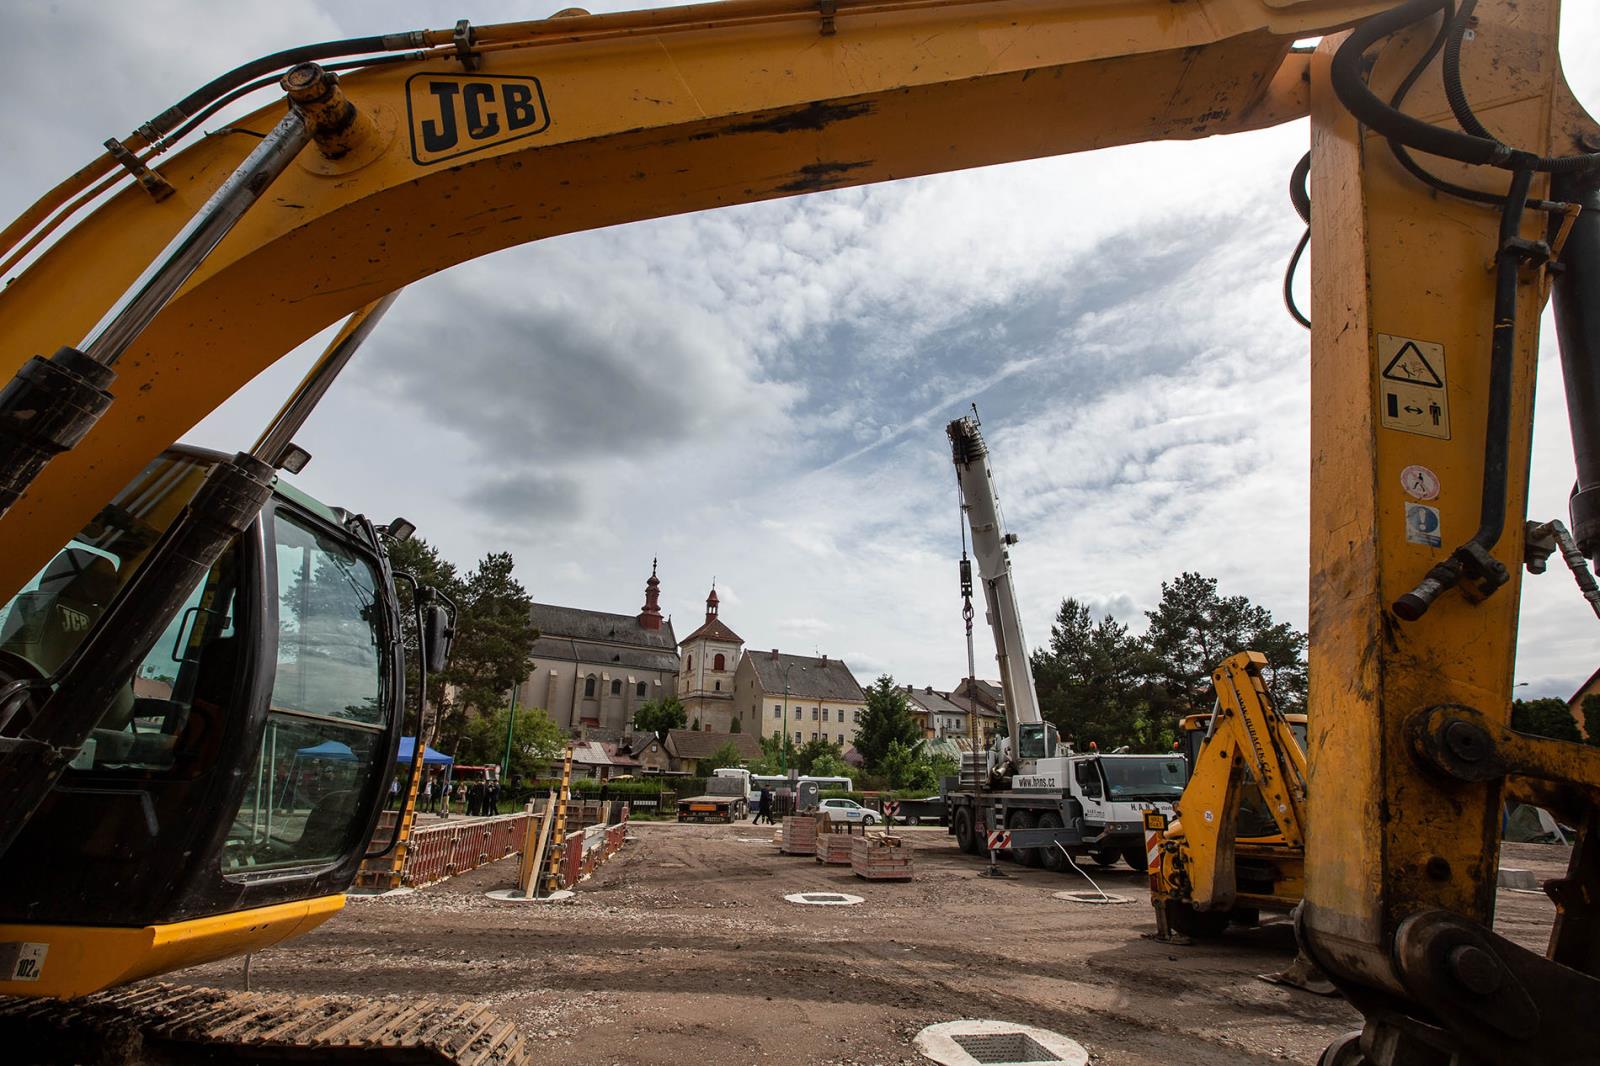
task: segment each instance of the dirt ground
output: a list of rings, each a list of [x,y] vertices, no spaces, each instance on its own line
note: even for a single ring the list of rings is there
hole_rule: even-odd
[[[585,1064],[920,1063],[909,1041],[926,1024],[963,1018],[991,1018],[1039,1026],[1076,1038],[1104,1066],[1313,1062],[1332,1037],[1359,1026],[1359,1015],[1342,1002],[1259,981],[1254,975],[1283,969],[1294,955],[1290,928],[1280,922],[1200,946],[1172,947],[1142,937],[1154,927],[1142,874],[1085,865],[1107,891],[1133,898],[1126,906],[1089,906],[1059,901],[1051,893],[1088,887],[1080,877],[1007,866],[1008,881],[979,878],[980,865],[934,828],[901,830],[916,847],[917,876],[912,883],[869,883],[805,857],[778,855],[765,828],[638,823],[631,843],[564,905],[497,903],[483,893],[511,885],[513,859],[409,895],[353,899],[344,911],[315,932],[254,957],[253,988],[481,1000],[520,1023],[540,1047],[539,1061]],[[1542,951],[1554,911],[1543,896],[1501,891],[1499,926],[1506,935]],[[1541,881],[1564,869],[1564,849],[1511,844],[1503,864],[1533,869]],[[180,979],[227,988],[242,987],[242,965],[236,960],[185,972]],[[854,893],[866,901],[850,908],[787,904],[784,894],[812,890]]]

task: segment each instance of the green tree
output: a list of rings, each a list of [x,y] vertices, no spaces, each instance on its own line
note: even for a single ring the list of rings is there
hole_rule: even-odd
[[[1241,596],[1220,597],[1215,579],[1187,571],[1172,581],[1162,583],[1162,597],[1156,609],[1146,613],[1150,623],[1143,642],[1152,659],[1149,672],[1157,687],[1151,698],[1154,711],[1168,719],[1210,711],[1215,700],[1209,674],[1224,658],[1248,649],[1262,653],[1269,663],[1264,679],[1270,694],[1283,712],[1304,711],[1306,694],[1305,636],[1285,623],[1274,622],[1270,612]]]
[[[1580,704],[1580,709],[1583,716],[1583,729],[1587,743],[1594,746],[1600,746],[1600,694],[1591,694],[1585,696]]]
[[[734,734],[742,733],[742,719],[739,717],[734,717],[730,725],[730,732]]]
[[[659,739],[664,739],[668,730],[683,728],[687,723],[687,714],[680,701],[674,696],[666,696],[648,701],[637,708],[633,718],[633,728],[640,730],[647,730],[655,733]]]
[[[838,777],[849,777],[853,783],[860,773],[858,769],[845,762],[842,757],[831,753],[825,753],[815,758],[807,772],[815,776]]]
[[[779,774],[794,766],[796,749],[792,739],[784,733],[760,737],[762,755],[751,763],[750,767],[754,772],[764,774]]]
[[[838,763],[843,764],[843,752],[838,744],[822,739],[815,739],[805,743],[791,754],[789,764],[803,774],[820,773],[814,768],[819,759],[830,759]]]
[[[1514,700],[1512,708],[1511,727],[1518,732],[1578,743],[1584,740],[1565,700],[1551,697],[1531,700]]]
[[[910,750],[922,740],[922,731],[910,710],[904,691],[897,687],[892,677],[886,674],[880,676],[866,691],[866,707],[857,729],[854,746],[863,759],[866,769],[874,773],[884,773],[881,767],[893,744],[898,743]]]
[[[510,723],[511,708],[503,707],[489,714],[473,716],[467,723],[457,755],[462,762],[470,764],[500,764],[506,755],[508,726],[511,733],[509,774],[525,780],[545,775],[551,763],[562,756],[568,737],[541,708],[517,708],[514,726]]]
[[[1031,663],[1042,714],[1081,749],[1093,741],[1104,748],[1126,745],[1148,750],[1170,746],[1175,724],[1165,716],[1152,713],[1148,680],[1152,661],[1141,640],[1129,633],[1128,627],[1109,615],[1094,623],[1087,606],[1070,597],[1063,601],[1052,626],[1049,646],[1034,650]]]
[[[740,767],[744,765],[744,757],[738,747],[731,741],[726,742],[704,759],[697,760],[697,772],[703,776],[710,775],[715,769],[727,767]]]
[[[455,699],[442,716],[440,738],[451,750],[465,738],[469,713],[502,706],[511,687],[526,678],[532,667],[531,649],[539,633],[530,620],[531,598],[512,574],[514,560],[510,553],[488,553],[462,583],[458,601],[459,612],[451,661],[442,678],[455,689]]]

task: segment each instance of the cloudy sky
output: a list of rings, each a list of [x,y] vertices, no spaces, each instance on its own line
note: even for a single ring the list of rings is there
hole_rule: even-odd
[[[1041,644],[1060,599],[1073,595],[1140,627],[1165,578],[1197,569],[1303,628],[1307,613],[1307,336],[1283,313],[1277,287],[1300,226],[1284,195],[1288,173],[1308,141],[1304,122],[1268,131],[1195,143],[1145,145],[820,194],[558,238],[481,259],[409,288],[299,438],[317,458],[299,481],[314,494],[383,519],[402,513],[458,564],[499,548],[514,551],[521,580],[539,601],[633,613],[653,555],[660,555],[664,603],[682,635],[697,625],[714,576],[727,622],[753,647],[844,657],[864,682],[882,670],[919,685],[952,686],[966,671],[955,562],[960,552],[957,503],[942,426],[976,401],[994,453],[1029,636]],[[224,68],[292,44],[367,33],[539,17],[561,5],[157,0],[131,5],[66,0],[17,6],[0,49],[0,89],[13,101],[49,84],[49,108],[11,110],[0,210],[8,218],[98,149]],[[1600,663],[1600,628],[1561,567],[1527,583],[1517,676],[1527,694],[1566,695]],[[1573,469],[1553,329],[1541,358],[1532,515],[1564,518]],[[262,375],[188,438],[232,450],[252,439],[322,344],[315,340]],[[1600,114],[1600,10],[1569,2],[1564,61],[1581,99]],[[91,77],[60,78],[61,57]]]

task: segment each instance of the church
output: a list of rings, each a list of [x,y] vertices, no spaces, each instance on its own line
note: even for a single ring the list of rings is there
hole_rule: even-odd
[[[685,709],[688,726],[691,730],[722,733],[732,732],[734,717],[734,679],[744,640],[718,618],[719,602],[714,584],[706,600],[706,611],[704,624],[682,640],[680,645],[677,681],[677,695]]]
[[[533,604],[529,617],[541,634],[532,649],[533,667],[517,693],[517,706],[543,708],[555,724],[576,734],[591,735],[594,731],[619,737],[629,734],[635,710],[643,703],[677,695],[679,674],[677,643],[670,619],[664,619],[659,605],[660,583],[653,560],[651,574],[645,584],[645,603],[635,616],[547,604]]]

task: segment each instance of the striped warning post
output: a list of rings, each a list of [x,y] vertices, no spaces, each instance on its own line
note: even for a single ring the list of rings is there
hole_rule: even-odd
[[[1005,850],[1011,848],[1011,832],[1007,830],[999,830],[987,832],[987,849],[992,851]]]

